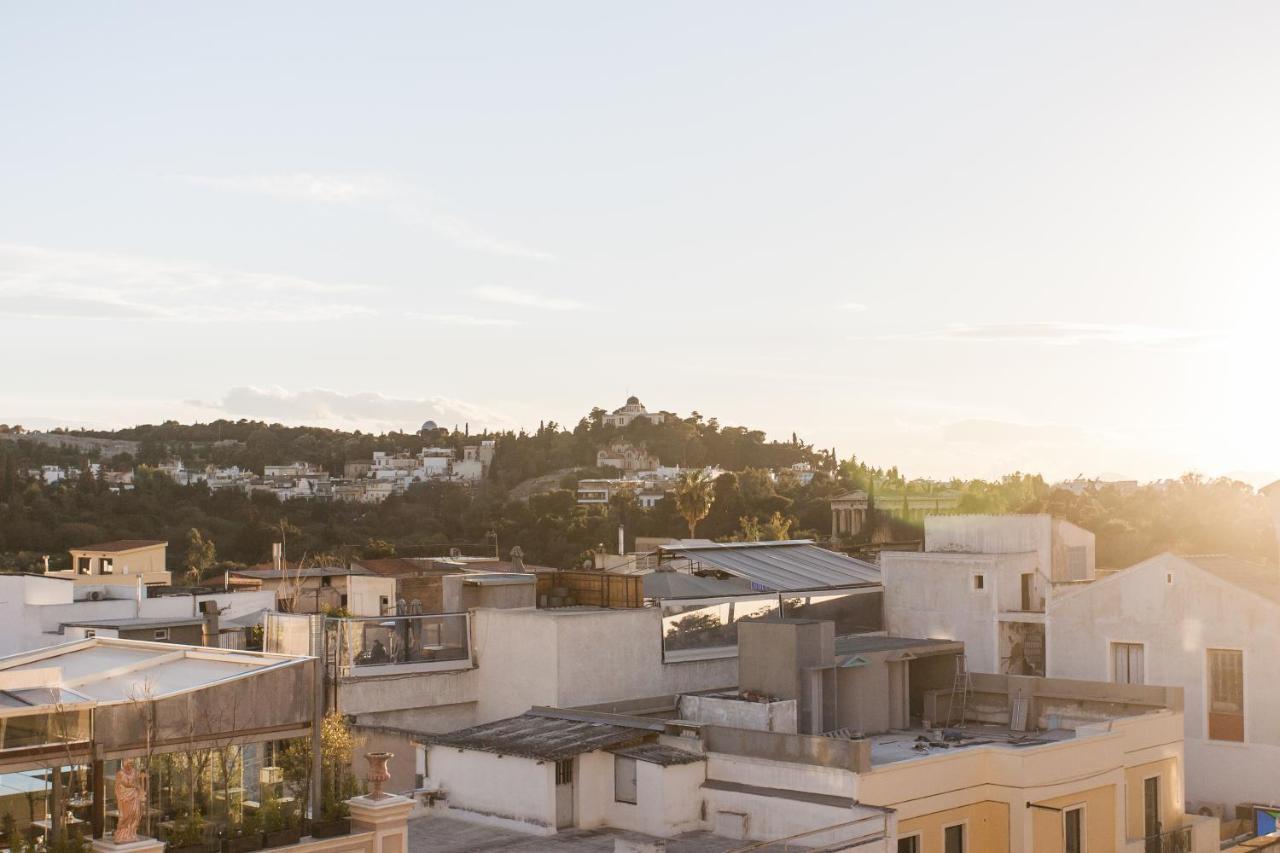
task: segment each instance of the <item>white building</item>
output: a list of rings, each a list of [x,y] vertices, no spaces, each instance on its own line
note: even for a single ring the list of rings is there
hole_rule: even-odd
[[[1084,587],[1055,596],[1048,608],[1048,663],[1050,675],[1127,683],[1173,685],[1184,688],[1189,800],[1229,808],[1244,803],[1280,804],[1280,693],[1280,683],[1271,669],[1271,659],[1280,645],[1280,570],[1227,556],[1177,556],[1164,553]]]
[[[884,551],[880,556],[885,588],[885,620],[889,632],[898,635],[955,639],[965,642],[968,668],[979,672],[1045,675],[1045,642],[1046,602],[1073,584],[1087,583],[1095,578],[1094,534],[1067,522],[1044,514],[1001,516],[925,516],[925,552]]]
[[[216,601],[223,624],[275,608],[275,593],[236,592],[148,597],[140,586],[103,585],[99,586],[79,584],[64,578],[25,574],[0,574],[0,624],[6,626],[0,632],[0,656],[31,650],[66,641],[63,625],[94,620],[124,619],[196,618],[201,615],[201,602]]]
[[[673,417],[672,413],[663,411],[651,413],[644,407],[636,396],[630,396],[623,406],[604,416],[604,424],[620,428],[624,428],[637,418],[643,417],[656,424],[661,424],[669,417]]]

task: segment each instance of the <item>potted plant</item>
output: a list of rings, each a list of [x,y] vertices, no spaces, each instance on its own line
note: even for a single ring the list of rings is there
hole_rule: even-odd
[[[202,815],[198,812],[192,812],[175,822],[173,829],[169,831],[167,842],[167,853],[205,853],[206,849],[205,836],[206,825]]]
[[[320,819],[311,821],[311,836],[315,838],[329,838],[349,834],[351,830],[349,806],[344,799],[326,792],[322,805]]]
[[[285,846],[298,843],[301,837],[301,829],[296,818],[296,813],[291,804],[282,804],[278,798],[270,796],[265,798],[259,811],[265,847],[270,848]]]
[[[249,853],[262,849],[263,843],[263,836],[258,815],[254,812],[245,813],[240,822],[228,826],[221,845],[222,853]]]

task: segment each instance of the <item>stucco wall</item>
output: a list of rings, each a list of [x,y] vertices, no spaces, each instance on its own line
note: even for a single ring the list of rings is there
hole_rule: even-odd
[[[433,745],[428,748],[429,779],[443,788],[450,811],[461,811],[460,817],[538,834],[551,834],[555,832],[554,762],[540,762],[530,759]]]
[[[1112,679],[1111,647],[1112,642],[1143,643],[1145,683],[1184,687],[1188,799],[1227,804],[1275,800],[1277,790],[1271,760],[1280,759],[1280,681],[1273,677],[1272,657],[1280,646],[1280,620],[1276,604],[1232,586],[1175,555],[1161,555],[1092,585],[1054,598],[1048,617],[1048,665],[1051,676],[1104,680]],[[1243,649],[1245,690],[1245,744],[1216,742],[1207,740],[1206,697],[1207,648]]]
[[[968,850],[986,853],[1002,853],[1009,850],[1009,805],[1002,802],[983,801],[898,821],[898,839],[918,834],[920,839],[920,853],[944,853],[943,832],[945,826],[963,823],[966,828]]]
[[[886,627],[889,635],[960,640],[964,643],[969,669],[978,672],[999,672],[1001,663],[997,641],[997,616],[1002,603],[1020,603],[1021,574],[1035,571],[1037,556],[1033,553],[983,554],[885,552],[880,556],[885,592]],[[973,577],[983,575],[983,589],[975,589]]]

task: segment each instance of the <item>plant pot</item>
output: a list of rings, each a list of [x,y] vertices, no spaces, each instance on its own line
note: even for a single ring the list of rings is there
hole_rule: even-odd
[[[335,819],[312,821],[310,829],[312,838],[330,838],[350,834],[351,824],[349,817]]]
[[[301,838],[301,830],[296,827],[272,831],[269,831],[264,834],[264,847],[271,848],[286,846],[298,843]]]
[[[252,833],[222,840],[222,853],[250,853],[262,849],[263,839],[261,833]]]

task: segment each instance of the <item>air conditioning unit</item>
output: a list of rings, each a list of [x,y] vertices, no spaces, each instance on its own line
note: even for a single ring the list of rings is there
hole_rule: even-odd
[[[1209,802],[1188,802],[1186,811],[1205,816],[1215,817],[1223,821],[1228,820],[1228,810],[1225,804]]]
[[[94,590],[89,592],[88,599],[92,601],[99,601],[104,599],[104,592],[100,590]]]

